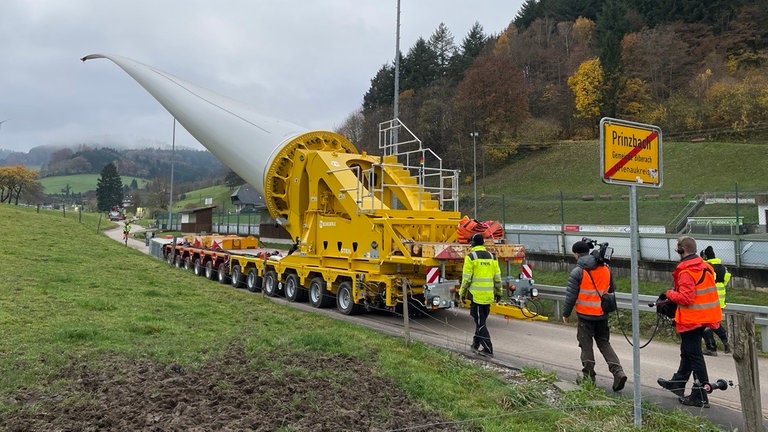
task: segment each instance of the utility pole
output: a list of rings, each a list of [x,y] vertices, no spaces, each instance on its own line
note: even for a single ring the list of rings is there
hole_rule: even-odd
[[[174,116],[173,121],[172,144],[171,171],[170,174],[170,187],[169,185],[170,193],[168,211],[168,225],[167,227],[170,232],[171,228],[172,220],[173,196],[174,169],[175,153],[175,142],[176,120]]]

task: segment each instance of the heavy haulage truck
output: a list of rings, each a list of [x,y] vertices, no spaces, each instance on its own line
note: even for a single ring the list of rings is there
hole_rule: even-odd
[[[397,119],[380,125],[379,146],[384,155],[376,156],[361,152],[342,135],[327,131],[310,131],[293,124],[260,115],[250,107],[133,60],[118,56],[95,54],[82,59],[106,58],[118,65],[160,102],[199,142],[262,194],[274,223],[284,228],[295,242],[292,252],[269,253],[266,249],[231,251],[221,248],[220,254],[196,252],[183,242],[166,251],[171,261],[184,262],[211,278],[215,270],[222,283],[230,279],[235,286],[245,283],[254,290],[261,285],[269,296],[283,293],[291,301],[307,300],[316,307],[336,306],[343,314],[355,314],[368,309],[394,310],[405,302],[426,311],[453,307],[461,277],[463,258],[470,246],[457,242],[458,208],[458,171],[442,169],[442,160],[427,148]],[[487,248],[506,264],[508,275],[511,263],[520,263],[524,256],[524,246],[506,243],[503,239],[487,239]],[[520,312],[501,304],[494,307],[495,312],[517,317]]]

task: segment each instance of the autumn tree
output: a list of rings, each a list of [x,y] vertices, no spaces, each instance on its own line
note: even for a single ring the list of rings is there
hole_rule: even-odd
[[[500,162],[516,152],[517,146],[515,135],[517,127],[529,118],[528,103],[529,89],[522,72],[513,61],[508,40],[502,34],[493,50],[482,54],[467,71],[464,79],[457,88],[454,99],[455,110],[462,115],[464,129],[460,132],[467,133],[477,130],[483,138],[484,147],[495,162]]]
[[[602,93],[604,78],[600,60],[597,58],[591,58],[582,63],[574,74],[568,78],[568,84],[573,93],[575,102],[576,116],[593,123],[597,121],[600,117],[600,105],[602,98]]]
[[[351,142],[357,146],[360,146],[363,140],[365,118],[362,110],[357,110],[346,117],[342,124],[336,128],[336,132],[337,132],[343,135]]]
[[[18,205],[20,198],[24,192],[28,190],[32,192],[41,188],[37,180],[38,172],[30,169],[23,165],[19,165],[11,167],[0,167],[0,202],[5,202]]]
[[[102,169],[100,178],[97,181],[96,196],[97,194],[97,209],[104,212],[109,211],[115,206],[121,206],[123,199],[123,187],[121,178],[114,163],[110,162]]]

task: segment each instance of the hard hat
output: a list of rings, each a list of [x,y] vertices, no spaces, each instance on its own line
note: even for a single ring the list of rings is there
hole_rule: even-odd
[[[479,246],[484,244],[484,239],[482,235],[483,234],[477,233],[471,237],[470,242],[471,246]]]

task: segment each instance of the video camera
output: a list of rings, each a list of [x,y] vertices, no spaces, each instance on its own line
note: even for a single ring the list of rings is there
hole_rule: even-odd
[[[608,242],[599,243],[595,240],[583,236],[582,241],[588,244],[590,250],[593,250],[589,253],[594,256],[596,260],[599,265],[609,264],[614,250],[611,246],[610,248]]]

